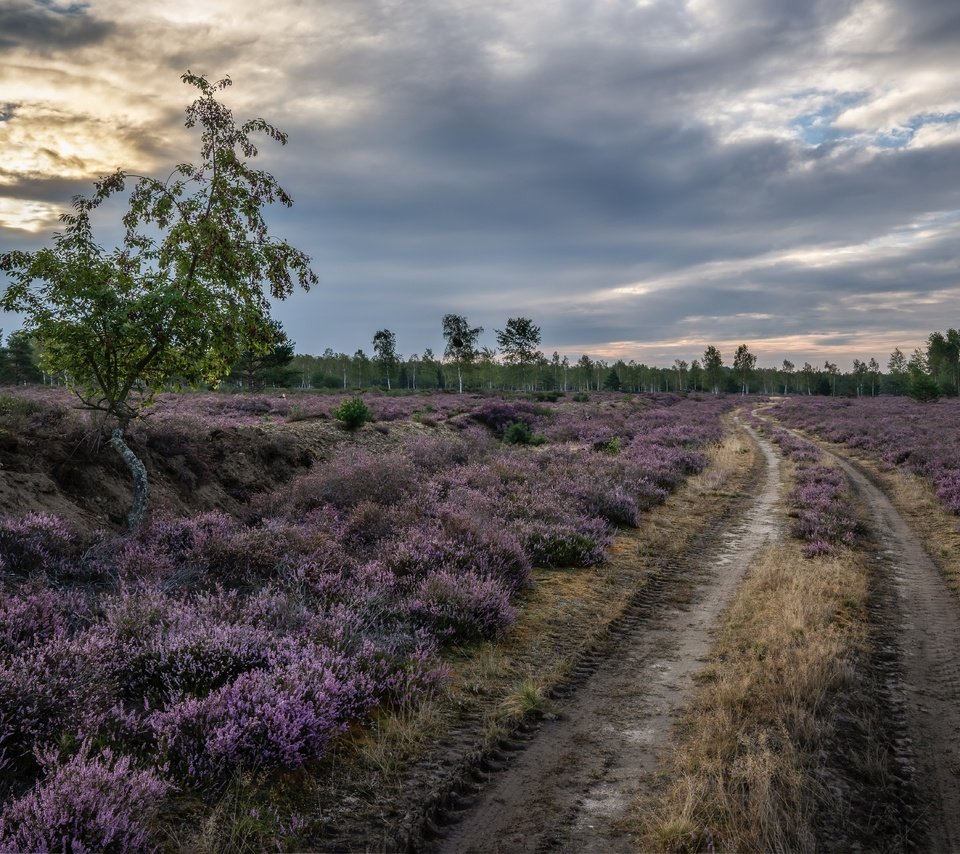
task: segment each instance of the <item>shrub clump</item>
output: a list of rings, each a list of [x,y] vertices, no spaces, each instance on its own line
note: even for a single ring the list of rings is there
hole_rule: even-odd
[[[0,521],[0,572],[24,576],[36,572],[55,576],[64,571],[78,556],[80,547],[77,537],[60,518],[46,513],[29,513],[20,518],[5,518]]]
[[[148,826],[170,786],[150,771],[134,769],[131,758],[123,755],[115,760],[108,749],[100,756],[90,758],[84,750],[64,764],[51,769],[46,779],[25,795],[9,804],[0,817],[0,851],[104,851],[133,852],[145,850],[148,837]]]
[[[348,430],[356,430],[364,424],[373,420],[373,413],[360,398],[352,398],[341,403],[334,411],[334,417]]]
[[[541,444],[545,441],[543,437],[535,435],[529,425],[523,421],[514,421],[507,424],[503,431],[503,440],[506,444],[517,445],[537,445]]]

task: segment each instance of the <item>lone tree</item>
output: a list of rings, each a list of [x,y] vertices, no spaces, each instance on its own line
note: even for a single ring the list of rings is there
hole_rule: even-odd
[[[703,359],[703,368],[712,391],[714,395],[718,395],[720,385],[723,363],[721,354],[717,347],[710,345],[705,348]]]
[[[531,319],[522,317],[508,319],[505,328],[501,330],[496,330],[496,339],[503,359],[506,364],[519,366],[521,385],[525,381],[525,366],[534,363],[542,355],[538,349],[541,339],[541,332],[540,327],[534,324]]]
[[[750,352],[747,345],[741,344],[737,349],[734,356],[733,369],[740,383],[741,390],[741,394],[748,394],[750,381],[757,362],[757,357]]]
[[[466,317],[461,315],[453,314],[445,314],[442,321],[443,337],[446,342],[444,356],[454,360],[457,366],[459,392],[463,393],[463,365],[468,365],[473,363],[477,356],[477,344],[479,337],[483,332],[483,327],[470,327]]]
[[[387,329],[377,330],[373,337],[373,345],[376,362],[380,367],[385,377],[387,390],[391,390],[391,377],[398,360],[398,356],[396,352],[396,334]]]
[[[790,380],[793,375],[795,370],[795,366],[793,362],[785,358],[782,363],[782,369],[784,388],[784,395],[786,396],[789,391]]]
[[[0,255],[0,266],[12,280],[0,303],[3,309],[25,313],[25,328],[40,342],[45,370],[68,376],[83,408],[99,411],[115,423],[111,442],[132,471],[135,498],[127,520],[133,529],[143,521],[147,505],[146,469],[124,440],[129,423],[141,415],[156,393],[172,382],[215,385],[246,352],[269,352],[277,341],[264,285],[276,300],[289,296],[297,283],[305,289],[318,281],[304,253],[269,235],[262,209],[275,202],[290,207],[293,201],[271,175],[248,165],[258,152],[251,135],[259,132],[284,145],[287,136],[260,117],[237,125],[231,111],[217,100],[217,94],[232,84],[229,78],[213,83],[188,71],[180,79],[200,92],[186,110],[186,128],[200,127],[200,164],[179,164],[165,180],[118,171],[96,183],[92,197],[74,197],[74,212],[60,216],[64,229],[55,235],[52,246],[32,253],[16,251]],[[90,215],[109,197],[124,190],[128,181],[135,181],[122,222],[126,230],[121,245],[109,251],[95,243]]]

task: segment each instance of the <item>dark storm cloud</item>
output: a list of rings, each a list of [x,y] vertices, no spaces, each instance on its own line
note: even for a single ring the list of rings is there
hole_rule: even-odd
[[[85,46],[103,41],[115,29],[110,22],[97,19],[89,14],[87,4],[74,4],[63,6],[47,2],[31,2],[27,0],[6,0],[0,7],[0,48],[25,47],[45,53],[51,50],[60,50]]]
[[[279,3],[274,13],[301,17],[302,44],[292,41],[270,61],[260,58],[270,36],[206,24],[151,23],[156,66],[234,74],[237,90],[282,63],[256,110],[292,133],[284,151],[264,151],[263,162],[295,196],[293,212],[275,211],[278,230],[314,255],[322,291],[277,308],[303,350],[354,349],[387,322],[397,327],[402,350],[439,345],[439,317],[448,310],[465,311],[491,331],[509,315],[531,314],[551,346],[603,347],[605,342],[819,336],[831,346],[849,338],[847,330],[919,329],[936,320],[946,297],[916,298],[958,287],[955,226],[928,223],[937,212],[960,210],[960,142],[908,147],[915,129],[897,129],[914,115],[944,109],[957,78],[954,57],[960,38],[957,3],[940,0],[880,4],[778,0],[718,0],[712,3],[557,2],[537,4],[329,0],[316,10]],[[44,18],[46,26],[75,20],[95,40],[97,21],[91,14],[62,15],[22,1],[10,9]],[[30,198],[54,201],[61,185],[51,180],[29,184]],[[160,158],[161,143],[132,129],[130,146]],[[143,48],[126,29],[116,48],[130,64]],[[38,49],[57,40],[52,29],[36,37]],[[926,101],[914,74],[932,80]],[[902,309],[883,296],[903,293]]]

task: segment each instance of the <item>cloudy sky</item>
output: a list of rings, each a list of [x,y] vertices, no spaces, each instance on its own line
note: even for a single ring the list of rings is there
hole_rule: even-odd
[[[512,316],[529,316],[542,327],[545,350],[665,364],[697,356],[712,342],[728,357],[744,341],[767,364],[877,357],[884,365],[892,348],[913,349],[933,330],[960,325],[960,4],[955,0],[259,0],[174,0],[140,4],[121,0],[2,0],[0,18],[0,248],[35,248],[47,243],[71,197],[116,167],[165,176],[174,163],[196,158],[197,138],[182,127],[183,109],[195,92],[178,81],[185,70],[235,81],[225,98],[240,119],[260,114],[290,133],[289,146],[264,145],[259,160],[295,197],[294,209],[270,212],[272,228],[311,255],[321,284],[275,310],[301,352],[368,350],[377,328],[395,330],[401,353],[441,348],[440,318],[451,311],[487,328],[483,344]],[[0,316],[5,331],[17,327],[16,318]]]

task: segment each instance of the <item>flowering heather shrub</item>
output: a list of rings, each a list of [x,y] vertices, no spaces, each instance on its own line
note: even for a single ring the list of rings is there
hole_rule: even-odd
[[[87,601],[80,593],[30,587],[18,590],[16,594],[0,589],[0,663],[29,649],[41,646],[57,638],[65,638],[77,630],[90,615]]]
[[[417,482],[413,465],[407,457],[397,452],[379,455],[358,449],[349,449],[291,484],[284,491],[288,496],[286,510],[290,513],[302,513],[325,503],[344,510],[366,500],[386,505],[397,503]]]
[[[960,470],[945,468],[936,475],[935,486],[937,496],[946,509],[960,516]]]
[[[29,513],[21,518],[0,518],[0,572],[23,576],[33,573],[43,573],[53,576],[68,573],[79,557],[80,545],[77,537],[59,517],[45,513]]]
[[[389,662],[378,660],[375,649],[368,646],[352,657],[321,647],[308,646],[292,653],[287,660],[269,671],[259,670],[246,673],[202,699],[187,699],[154,714],[150,719],[162,751],[176,776],[191,785],[206,786],[222,782],[237,769],[294,768],[322,754],[331,740],[381,702],[385,688],[395,683]]]
[[[403,451],[418,470],[431,474],[482,459],[492,448],[489,434],[481,428],[466,427],[459,436],[422,435],[411,438],[404,444]]]
[[[384,544],[381,550],[381,559],[384,565],[395,578],[408,585],[416,584],[433,571],[444,570],[455,574],[467,572],[497,580],[502,588],[514,594],[529,583],[530,562],[521,545],[515,537],[499,528],[492,520],[479,520],[461,515],[449,514],[444,519],[426,526],[405,531],[402,537]]]
[[[154,707],[184,696],[204,696],[244,672],[269,665],[271,649],[276,643],[272,634],[253,625],[205,621],[198,624],[177,626],[174,631],[160,632],[144,638],[142,643],[127,642],[122,651],[122,662],[118,675],[123,699],[141,704],[145,701]]]
[[[576,494],[588,512],[613,524],[634,527],[639,523],[640,507],[636,499],[627,488],[617,485],[609,485],[596,481],[583,482]]]
[[[369,554],[375,545],[392,533],[396,525],[395,514],[391,513],[391,509],[372,501],[364,500],[358,503],[346,513],[342,527],[342,536],[354,553],[365,555]]]
[[[420,582],[413,594],[404,604],[404,610],[414,624],[422,627],[441,640],[471,641],[494,638],[513,622],[516,613],[509,603],[510,597],[499,581],[470,572],[455,572],[440,570],[429,574]]]
[[[623,465],[628,467],[632,477],[639,481],[644,479],[665,490],[672,491],[690,475],[698,473],[706,467],[707,459],[701,452],[687,448],[646,443],[641,436],[631,441],[622,454]]]
[[[72,637],[53,637],[45,644],[33,646],[0,664],[0,747],[8,763],[7,771],[17,775],[35,773],[37,754],[55,748],[63,737],[81,737],[84,726],[102,719],[112,703],[109,681],[103,678],[103,666],[109,671],[109,648],[88,633],[78,634]]]
[[[750,416],[746,420],[780,447],[782,453],[795,464],[795,485],[790,496],[794,520],[792,531],[795,536],[806,541],[803,553],[808,557],[830,554],[838,544],[853,545],[857,525],[848,497],[844,494],[845,478],[840,470],[822,465],[823,455],[816,446],[785,430],[771,425],[766,421]]]
[[[477,423],[484,425],[498,435],[503,435],[509,424],[523,424],[528,428],[532,427],[538,411],[532,404],[522,401],[508,401],[490,398],[468,413],[468,418]]]
[[[48,767],[46,778],[27,794],[9,804],[0,815],[0,851],[68,851],[73,852],[96,851],[139,852],[147,849],[148,828],[170,786],[151,771],[135,769],[130,756],[115,757],[108,749],[98,756],[89,756],[90,747],[86,747],[64,764]]]
[[[522,536],[525,549],[535,565],[549,567],[584,567],[601,563],[606,557],[606,550],[614,537],[609,526],[600,519],[585,520],[580,525],[547,525],[533,521],[523,526]]]
[[[786,457],[795,463],[802,464],[817,462],[822,459],[822,454],[814,445],[787,431],[779,428],[767,426],[766,422],[760,422],[765,433],[770,436],[771,440],[778,445]]]
[[[323,552],[329,557],[339,556],[336,540],[342,536],[342,521],[336,514],[322,513],[311,515],[299,524],[280,519],[265,519],[256,525],[245,525],[220,512],[209,512],[187,519],[158,518],[145,525],[132,537],[119,543],[111,559],[120,578],[133,581],[164,580],[172,584],[189,584],[194,587],[217,585],[254,588],[292,566],[301,556]]]
[[[843,494],[845,479],[840,471],[820,465],[797,467],[795,488],[791,494],[791,503],[798,510],[793,533],[809,543],[806,551],[809,555],[825,553],[833,543],[852,544],[857,523],[849,510],[849,502]]]

